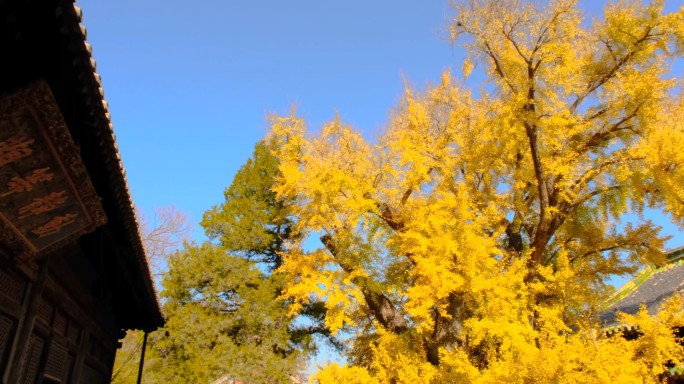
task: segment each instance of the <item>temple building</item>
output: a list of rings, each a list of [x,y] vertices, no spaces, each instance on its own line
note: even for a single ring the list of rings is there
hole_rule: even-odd
[[[0,4],[0,199],[0,382],[7,384],[24,383],[109,383],[118,341],[129,328],[152,332],[164,322],[150,275],[131,198],[113,132],[107,103],[81,18],[81,10],[70,0],[2,0]]]
[[[602,326],[611,327],[619,325],[616,319],[617,312],[636,314],[643,304],[651,316],[656,315],[665,301],[675,294],[684,290],[684,246],[668,252],[666,264],[660,267],[651,266],[643,270],[633,279],[617,291],[611,301],[612,303],[601,316]]]
[[[617,318],[617,313],[619,312],[635,315],[643,305],[651,316],[655,316],[669,298],[676,294],[684,293],[684,246],[668,251],[666,263],[660,267],[650,266],[644,269],[615,293],[605,311],[599,315],[601,324],[609,335],[620,335],[629,339],[640,337],[639,330],[629,325],[620,323]],[[684,365],[670,367],[668,374],[664,379],[670,384],[684,383]],[[684,328],[674,329],[678,337],[684,337]]]

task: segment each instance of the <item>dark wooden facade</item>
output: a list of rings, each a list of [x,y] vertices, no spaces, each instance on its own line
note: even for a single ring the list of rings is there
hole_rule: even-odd
[[[154,330],[164,323],[146,262],[133,207],[112,129],[107,103],[81,20],[80,10],[69,0],[0,0],[0,383],[109,383],[118,341],[128,329]]]

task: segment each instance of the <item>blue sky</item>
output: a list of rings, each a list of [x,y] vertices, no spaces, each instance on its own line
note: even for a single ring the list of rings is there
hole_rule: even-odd
[[[156,207],[174,205],[197,224],[205,210],[222,201],[224,188],[229,185],[235,172],[251,154],[254,143],[266,133],[266,114],[287,112],[295,105],[313,129],[339,112],[343,120],[372,136],[385,123],[388,111],[399,102],[405,83],[420,87],[439,80],[442,71],[449,68],[459,74],[464,53],[448,41],[448,19],[451,12],[447,0],[387,0],[334,2],[309,0],[275,1],[169,1],[129,0],[108,1],[78,0],[84,12],[84,21],[103,82],[134,202],[149,216]],[[589,14],[597,14],[600,2],[582,1]],[[679,235],[667,245],[672,247],[684,244],[684,237]],[[666,8],[675,9],[679,2],[669,1]],[[668,225],[667,233],[679,233],[675,227]],[[202,231],[198,227],[194,234],[201,237]]]
[[[203,211],[222,201],[224,190],[241,164],[250,156],[254,143],[266,133],[265,116],[271,112],[286,113],[294,105],[314,128],[339,113],[345,121],[367,132],[373,132],[384,124],[388,111],[399,102],[405,79],[416,85],[437,81],[442,70],[451,66],[459,69],[463,55],[449,44],[446,31],[447,0],[401,1],[243,1],[100,1],[84,0],[77,3],[84,10],[84,21],[103,82],[134,202],[148,215],[155,207],[173,204],[197,223]]]

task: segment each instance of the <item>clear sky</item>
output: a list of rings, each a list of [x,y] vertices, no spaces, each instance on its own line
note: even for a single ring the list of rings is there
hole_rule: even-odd
[[[399,102],[405,80],[417,85],[438,81],[441,71],[449,67],[460,68],[463,56],[448,43],[446,28],[447,0],[397,1],[355,1],[335,2],[311,0],[275,1],[103,1],[83,0],[76,3],[84,10],[84,20],[112,114],[112,119],[134,201],[147,215],[156,207],[172,204],[198,222],[203,211],[222,201],[224,190],[241,164],[250,156],[254,143],[266,133],[265,115],[273,112],[286,114],[293,105],[315,127],[332,118],[337,110],[345,121],[371,134],[384,124],[388,111]]]

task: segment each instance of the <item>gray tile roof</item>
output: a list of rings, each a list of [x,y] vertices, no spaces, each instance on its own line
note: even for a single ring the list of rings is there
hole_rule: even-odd
[[[616,312],[623,312],[629,314],[636,314],[642,304],[646,306],[649,314],[654,315],[658,312],[664,302],[674,294],[684,290],[684,246],[668,252],[669,263],[660,268],[650,267],[643,271],[624,287],[619,290],[617,295],[625,295],[621,299],[607,308],[599,317],[602,326],[607,327],[618,325],[616,318]]]

